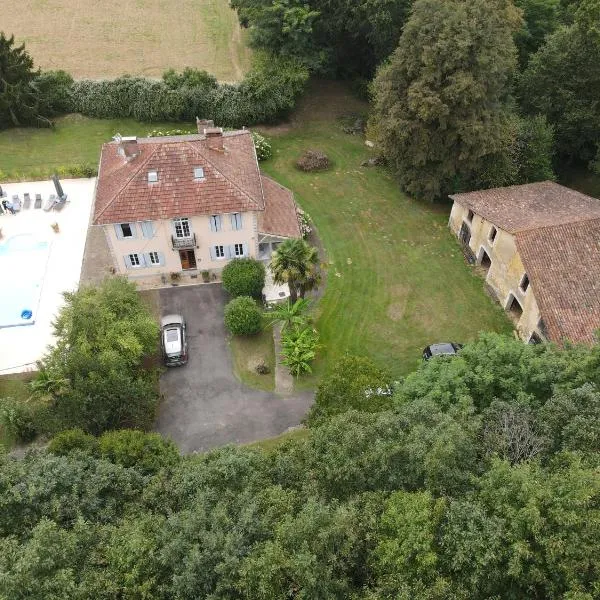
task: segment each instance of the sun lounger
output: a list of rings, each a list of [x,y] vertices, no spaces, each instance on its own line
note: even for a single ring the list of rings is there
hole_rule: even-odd
[[[60,200],[57,201],[53,207],[54,210],[57,211],[61,211],[64,207],[66,203],[66,196],[64,199]]]
[[[34,209],[40,209],[42,206],[42,199],[41,194],[36,194],[35,197]]]
[[[56,195],[55,194],[51,194],[49,198],[46,202],[43,208],[45,212],[46,211],[50,211],[55,205],[57,201]]]
[[[12,207],[14,211],[14,212],[18,212],[21,210],[22,204],[20,199],[17,195],[13,195],[12,200]]]
[[[30,194],[28,193],[24,193],[23,209],[26,210],[28,210],[31,206],[31,201]]]

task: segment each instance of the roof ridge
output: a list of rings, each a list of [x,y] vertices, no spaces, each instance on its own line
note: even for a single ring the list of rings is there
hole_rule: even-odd
[[[96,216],[95,214],[94,220],[97,221],[104,213],[117,199],[126,187],[130,184],[132,180],[139,172],[142,168],[152,157],[157,151],[159,147],[155,147],[150,153],[143,161],[141,161],[139,166],[134,170],[132,174],[123,184],[113,196],[112,198]],[[100,179],[100,172],[98,175],[98,179]],[[103,149],[104,152],[104,146]]]
[[[221,170],[210,158],[201,152],[190,143],[187,141],[183,143],[186,143],[193,151],[201,156],[210,163],[212,167],[216,170],[232,185],[244,195],[248,199],[259,207],[258,209],[260,210],[260,205],[252,196],[233,181],[224,173]],[[263,206],[264,204],[264,191],[263,193]],[[260,179],[260,169],[258,169],[259,175]],[[261,192],[262,190],[262,183],[261,185]],[[262,209],[264,211],[264,205]]]

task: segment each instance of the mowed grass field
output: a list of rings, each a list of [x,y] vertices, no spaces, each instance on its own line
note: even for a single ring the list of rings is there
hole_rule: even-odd
[[[340,122],[332,119],[336,106],[341,113],[352,109],[352,98],[328,94],[324,97],[313,96],[299,117],[286,128],[270,131],[275,156],[261,166],[267,173],[293,190],[297,201],[312,217],[326,251],[327,281],[324,295],[316,305],[317,324],[324,347],[317,374],[345,352],[367,355],[399,377],[413,371],[421,360],[422,349],[428,344],[443,341],[469,342],[483,330],[510,333],[512,328],[501,308],[485,294],[483,280],[465,262],[457,242],[447,227],[450,205],[435,205],[417,202],[401,192],[392,176],[384,168],[359,166],[370,155],[362,137],[343,133]],[[320,173],[303,173],[294,168],[295,160],[308,148],[323,150],[333,161],[333,169]],[[319,118],[318,104],[329,106],[326,119]]]
[[[249,66],[250,55],[235,13],[226,0],[2,0],[2,15],[0,29],[15,36],[18,42],[24,42],[36,65],[45,70],[60,69],[68,71],[76,78],[110,78],[125,74],[160,77],[167,68],[181,69],[188,66],[207,70],[222,81],[238,81]]]

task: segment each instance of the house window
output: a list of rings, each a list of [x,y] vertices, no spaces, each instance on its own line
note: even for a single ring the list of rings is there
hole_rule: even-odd
[[[160,263],[160,259],[157,251],[152,251],[147,254],[149,254],[150,262],[153,265],[159,265]]]
[[[197,180],[201,180],[205,178],[204,174],[204,170],[203,167],[195,167],[194,170],[194,178]]]
[[[463,222],[459,233],[459,238],[464,245],[468,245],[470,241],[471,235],[470,229],[467,223]]]
[[[524,274],[519,285],[520,288],[522,292],[526,292],[529,286],[529,279],[527,274]]]
[[[239,213],[235,213],[231,214],[231,220],[232,230],[241,230],[242,228],[242,215]]]
[[[133,231],[130,223],[123,223],[119,225],[122,235],[123,238],[132,238],[133,236]]]
[[[221,230],[221,216],[219,215],[212,215],[209,217],[210,227],[211,231],[216,232]]]
[[[468,210],[467,216],[467,220],[468,222],[472,222],[474,215],[473,211],[472,210]]]
[[[188,218],[177,218],[173,220],[175,231],[175,237],[180,238],[186,238],[191,237],[191,230],[189,220]]]
[[[132,267],[137,267],[141,266],[140,256],[136,253],[132,253],[127,256],[129,256],[129,260]]]
[[[244,255],[244,249],[243,244],[234,244],[234,255],[237,257],[243,257]]]
[[[489,233],[489,237],[488,238],[491,244],[493,244],[496,238],[497,232],[497,231],[496,227],[492,226]]]
[[[225,254],[224,247],[223,245],[218,245],[214,246],[214,254],[216,258],[225,258]]]
[[[538,333],[534,331],[531,335],[528,342],[530,344],[535,345],[543,343],[542,339]]]
[[[150,170],[149,172],[148,170],[147,178],[149,183],[153,183],[158,181],[158,172],[155,170]]]

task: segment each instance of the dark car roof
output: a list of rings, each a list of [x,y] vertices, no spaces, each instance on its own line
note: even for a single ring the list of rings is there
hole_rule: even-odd
[[[450,343],[440,343],[436,344],[429,345],[429,350],[433,356],[437,355],[452,354],[456,353],[454,346]]]

